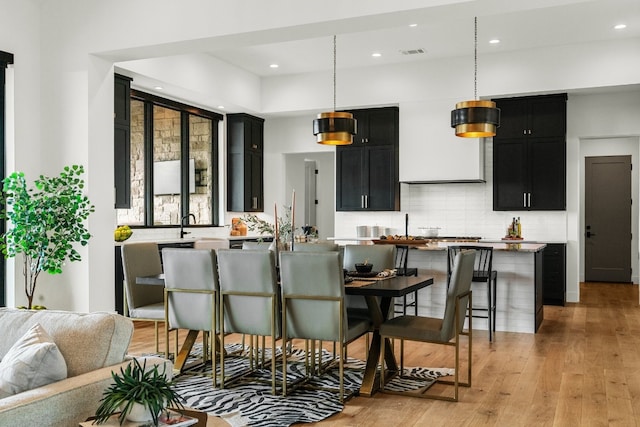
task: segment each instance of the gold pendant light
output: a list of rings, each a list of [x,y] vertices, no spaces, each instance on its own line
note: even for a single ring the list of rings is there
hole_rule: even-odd
[[[456,109],[451,112],[451,127],[455,128],[456,136],[469,138],[490,137],[495,136],[496,132],[496,128],[500,126],[500,111],[494,102],[486,100],[478,100],[477,93],[477,16],[474,19],[474,100],[460,102],[456,104]]]
[[[333,39],[333,111],[318,114],[316,119],[313,122],[313,132],[317,139],[317,143],[328,145],[347,145],[352,144],[353,138],[357,130],[357,122],[351,113],[343,112],[336,112],[336,37],[334,34]]]

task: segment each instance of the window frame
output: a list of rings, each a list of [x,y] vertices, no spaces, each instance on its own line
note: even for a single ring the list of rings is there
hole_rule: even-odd
[[[218,167],[219,163],[219,122],[224,119],[221,114],[138,90],[132,88],[130,94],[131,100],[141,101],[144,105],[144,201],[144,226],[131,226],[135,228],[148,228],[179,227],[179,225],[154,225],[153,152],[153,137],[154,133],[153,120],[153,110],[155,106],[176,110],[180,112],[181,175],[180,216],[182,218],[189,214],[189,193],[188,189],[189,183],[188,179],[189,169],[190,137],[189,116],[193,115],[211,120],[211,172],[212,178],[211,199],[212,203],[211,210],[211,224],[188,224],[189,226],[204,227],[215,227],[220,225],[220,172]]]

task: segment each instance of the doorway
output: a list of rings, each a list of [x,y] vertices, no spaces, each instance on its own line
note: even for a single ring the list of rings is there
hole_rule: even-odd
[[[335,161],[333,152],[309,152],[307,153],[292,153],[284,155],[285,176],[284,195],[290,195],[295,189],[296,199],[296,226],[309,225],[316,225],[321,240],[334,235],[335,191]]]
[[[585,157],[585,227],[584,231],[585,243],[585,281],[594,282],[631,282],[631,245],[632,233],[631,208],[632,200],[631,177],[631,155],[627,156],[609,156]]]

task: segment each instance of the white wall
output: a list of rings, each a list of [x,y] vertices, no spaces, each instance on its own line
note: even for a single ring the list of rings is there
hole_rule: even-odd
[[[46,157],[42,156],[40,148],[42,143],[40,124],[41,119],[40,90],[40,23],[38,7],[32,1],[22,1],[0,0],[0,36],[0,50],[14,54],[14,66],[9,72],[7,92],[10,96],[7,107],[7,120],[13,121],[7,125],[7,133],[5,166],[8,172],[19,170],[23,171],[29,180],[33,180],[42,172],[41,165]],[[23,305],[27,303],[24,294],[22,268],[22,257],[7,262],[6,293],[8,305]],[[39,280],[38,291],[53,287],[45,277]],[[4,13],[10,9],[11,13]],[[40,303],[36,298],[35,303]]]

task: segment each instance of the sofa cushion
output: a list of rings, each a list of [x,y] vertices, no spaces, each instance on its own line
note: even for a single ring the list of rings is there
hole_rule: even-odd
[[[25,310],[6,308],[0,308],[0,329],[3,335],[0,341],[0,359],[6,353],[11,345],[34,324],[39,323],[57,345],[67,364],[68,376],[71,377],[120,362],[124,359],[133,331],[133,325],[131,320],[117,314],[104,312],[84,313],[50,310]]]
[[[0,398],[2,398],[61,380],[67,377],[67,367],[64,358],[56,345],[40,324],[35,324],[15,343],[0,362]]]

